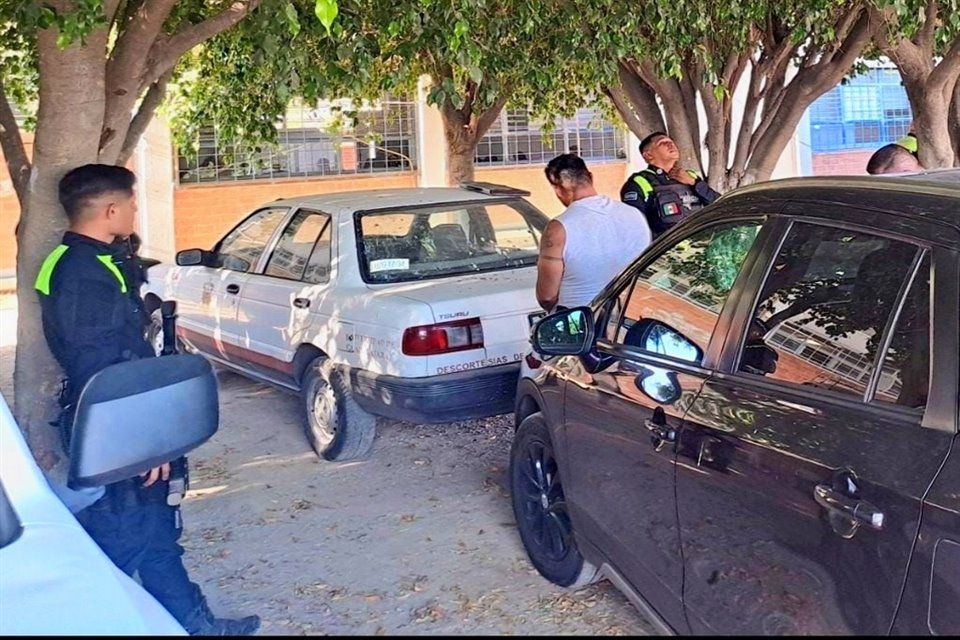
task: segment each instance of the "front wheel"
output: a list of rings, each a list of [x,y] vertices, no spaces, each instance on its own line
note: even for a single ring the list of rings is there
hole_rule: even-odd
[[[581,587],[598,579],[598,570],[584,559],[577,548],[562,486],[559,467],[555,457],[547,423],[541,412],[537,412],[524,419],[517,430],[511,450],[510,477],[513,509],[521,539],[533,565],[544,578],[562,587]]]
[[[301,388],[301,400],[304,411],[304,428],[307,439],[318,456],[330,461],[341,461],[362,457],[371,449],[375,436],[375,417],[362,409],[353,397],[341,373],[325,357],[319,357],[309,364]]]

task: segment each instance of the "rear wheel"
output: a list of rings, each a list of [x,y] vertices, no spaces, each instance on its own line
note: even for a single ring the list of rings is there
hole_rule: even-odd
[[[532,563],[541,575],[551,582],[564,587],[578,587],[597,581],[598,570],[584,559],[577,548],[559,471],[546,421],[541,413],[537,412],[524,419],[516,432],[511,451],[510,477],[513,509],[521,539]]]
[[[371,449],[375,436],[375,417],[362,409],[352,396],[342,375],[327,358],[318,357],[308,365],[301,388],[301,399],[304,412],[304,428],[307,439],[318,456],[331,461],[349,460],[363,456]]]

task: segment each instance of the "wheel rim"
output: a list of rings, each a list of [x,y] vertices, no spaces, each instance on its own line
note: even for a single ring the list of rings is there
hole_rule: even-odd
[[[520,516],[525,522],[526,528],[530,534],[530,542],[540,549],[547,558],[554,562],[562,562],[572,550],[572,529],[558,472],[557,464],[549,447],[542,442],[534,441],[529,444],[520,463],[519,484]]]
[[[334,440],[337,430],[336,409],[335,398],[332,387],[324,380],[318,377],[312,383],[307,406],[311,428],[318,442],[322,445],[327,445]]]

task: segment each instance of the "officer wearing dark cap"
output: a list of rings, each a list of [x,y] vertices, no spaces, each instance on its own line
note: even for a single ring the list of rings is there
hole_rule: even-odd
[[[630,176],[621,190],[621,201],[644,212],[654,238],[660,235],[694,212],[715,201],[720,195],[693,171],[686,170],[678,165],[679,149],[672,139],[665,132],[654,132],[640,142],[639,150],[649,167]]]

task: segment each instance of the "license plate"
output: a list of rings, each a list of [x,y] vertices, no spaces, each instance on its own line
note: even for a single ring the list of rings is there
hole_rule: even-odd
[[[529,325],[531,328],[540,320],[546,316],[546,311],[534,312],[536,313],[529,314],[528,319]]]

